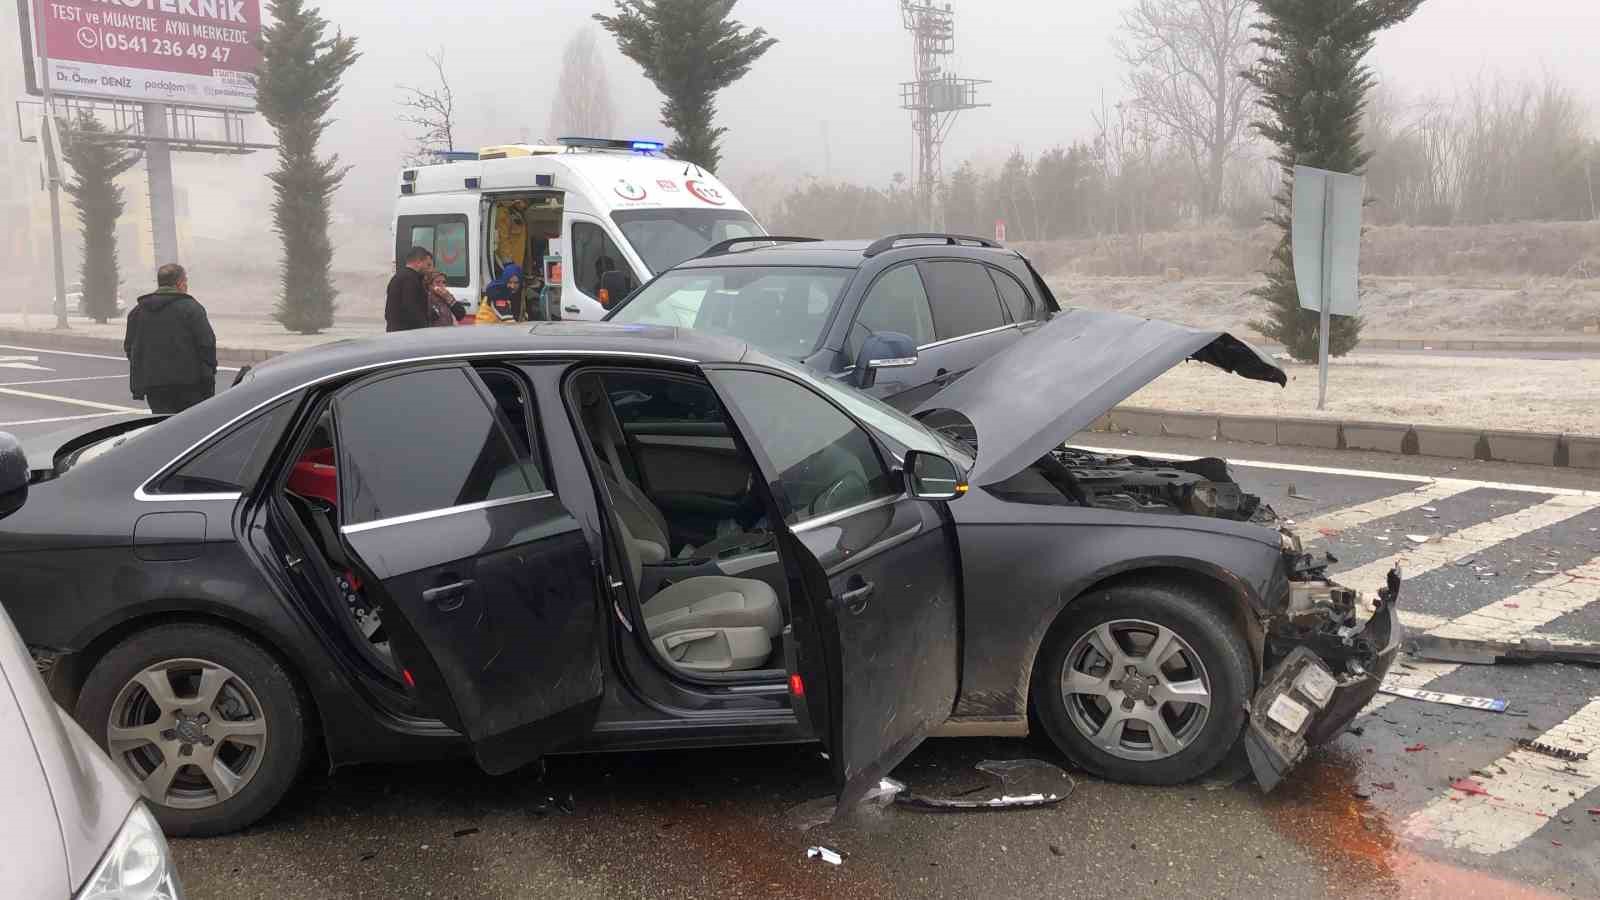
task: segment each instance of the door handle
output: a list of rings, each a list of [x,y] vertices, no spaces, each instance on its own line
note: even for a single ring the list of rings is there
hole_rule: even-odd
[[[837,605],[844,607],[853,615],[860,615],[865,611],[875,591],[875,586],[874,582],[861,581],[857,578],[852,581],[857,582],[855,586],[841,594],[837,599]]]
[[[422,591],[422,598],[424,602],[433,606],[440,612],[453,612],[462,606],[469,591],[475,583],[472,579],[467,579],[450,584]]]
[[[581,313],[581,309],[574,305],[567,305],[563,307],[563,311],[570,313],[577,314]]]

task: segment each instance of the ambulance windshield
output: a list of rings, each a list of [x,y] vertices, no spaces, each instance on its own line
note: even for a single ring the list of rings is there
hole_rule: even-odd
[[[712,244],[731,238],[756,236],[766,233],[747,212],[732,210],[679,208],[675,209],[639,209],[614,212],[613,218],[626,239],[653,273],[660,273],[686,260],[697,256]]]

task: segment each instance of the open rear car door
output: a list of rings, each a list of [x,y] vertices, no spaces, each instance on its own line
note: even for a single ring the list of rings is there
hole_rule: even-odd
[[[357,572],[379,603],[395,660],[407,688],[425,710],[465,734],[482,769],[498,775],[580,738],[590,727],[603,690],[602,617],[590,548],[577,521],[549,489],[539,469],[532,396],[505,371],[492,378],[464,365],[444,365],[372,377],[343,390],[332,403],[338,450],[341,537]],[[396,460],[399,447],[409,448],[404,464]]]
[[[912,498],[895,458],[879,446],[869,431],[808,385],[765,371],[726,369],[707,372],[755,455],[772,491],[788,506],[785,522],[774,529],[791,582],[790,627],[783,644],[795,713],[824,744],[842,788],[837,809],[844,814],[950,716],[956,698],[959,667],[959,574],[952,525],[942,504]]]

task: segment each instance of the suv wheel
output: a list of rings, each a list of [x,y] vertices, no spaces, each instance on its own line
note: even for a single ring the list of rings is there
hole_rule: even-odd
[[[1120,585],[1082,599],[1069,608],[1047,636],[1032,677],[1031,703],[1043,727],[1062,752],[1093,773],[1117,781],[1147,784],[1176,784],[1201,776],[1218,764],[1237,742],[1245,723],[1245,707],[1253,682],[1249,650],[1234,624],[1207,599],[1189,589],[1164,583],[1149,582]]]
[[[245,827],[272,810],[292,783],[306,754],[305,704],[291,675],[261,646],[227,629],[203,625],[168,625],[135,634],[113,648],[91,670],[76,705],[75,717],[124,772],[137,783],[167,833],[176,836],[216,835]]]

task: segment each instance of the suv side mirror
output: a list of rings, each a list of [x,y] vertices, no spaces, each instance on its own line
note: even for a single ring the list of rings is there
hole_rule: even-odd
[[[895,332],[878,332],[867,337],[856,357],[852,381],[859,390],[874,386],[878,369],[907,367],[914,366],[918,361],[917,347],[913,339],[907,335]]]
[[[627,272],[617,269],[613,269],[601,273],[598,300],[604,308],[610,309],[629,295],[632,289],[631,284],[632,280]]]
[[[906,454],[904,466],[907,492],[915,499],[933,501],[947,501],[956,499],[968,492],[968,484],[956,465],[946,457],[931,453],[912,450]]]
[[[27,458],[20,444],[15,437],[8,433],[0,432],[0,519],[22,508],[27,498],[30,474]]]

